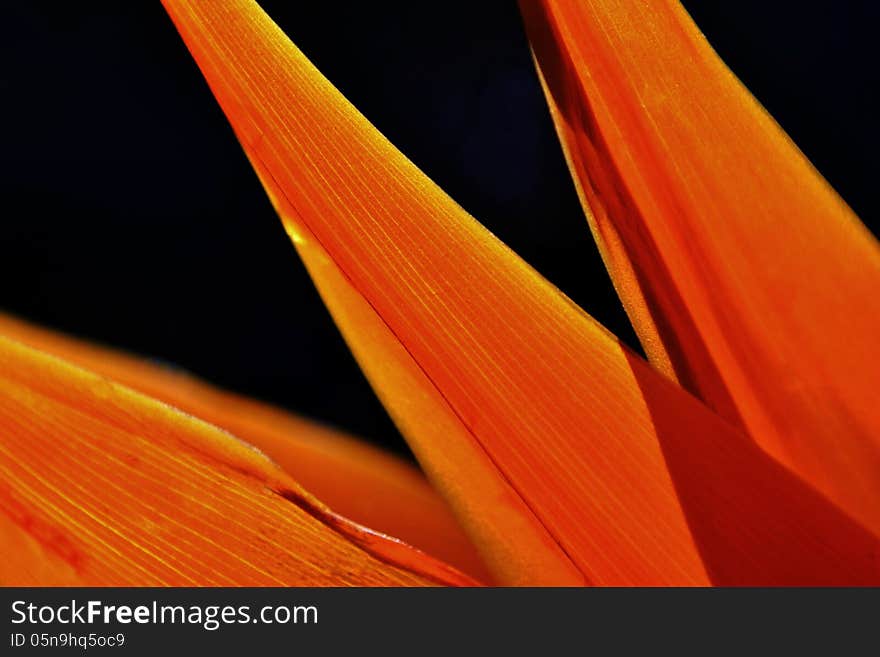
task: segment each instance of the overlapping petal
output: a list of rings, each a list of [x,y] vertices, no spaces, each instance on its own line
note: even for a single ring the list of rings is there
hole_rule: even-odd
[[[368,527],[403,540],[484,580],[488,575],[484,566],[445,503],[416,468],[385,452],[347,435],[265,404],[218,389],[181,371],[169,369],[134,356],[79,340],[0,314],[0,334],[106,377],[223,429],[261,450],[277,463],[303,487],[337,513]]]
[[[527,584],[867,583],[880,580],[877,539],[805,483],[757,449],[743,435],[631,353],[480,226],[397,151],[330,85],[253,2],[242,0],[212,3],[165,0],[165,5],[227,115],[353,351],[430,476],[450,501],[501,582]]]
[[[594,233],[622,300],[654,365],[702,399],[731,423],[742,428],[766,451],[808,480],[876,533],[880,533],[880,366],[880,249],[874,238],[715,54],[677,0],[590,0],[521,0],[521,9],[555,123]]]
[[[399,541],[363,528],[330,511],[257,450],[211,425],[46,354],[0,336],[0,545],[0,583],[7,585],[385,585],[474,584],[472,579]]]

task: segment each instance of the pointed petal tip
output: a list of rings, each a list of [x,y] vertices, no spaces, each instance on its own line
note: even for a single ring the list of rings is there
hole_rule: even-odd
[[[613,338],[486,231],[410,163],[331,86],[254,3],[232,2],[239,19],[232,21],[203,5],[166,0],[175,22],[289,227],[314,279],[364,369],[433,480],[445,493],[501,583],[546,583],[548,567],[562,582],[603,584],[690,584],[797,581],[851,582],[877,580],[876,540],[797,478],[783,477],[742,446],[738,431],[632,356]],[[685,480],[667,464],[671,448],[693,444],[705,469]],[[657,411],[678,421],[657,427]],[[763,513],[753,514],[758,499]]]

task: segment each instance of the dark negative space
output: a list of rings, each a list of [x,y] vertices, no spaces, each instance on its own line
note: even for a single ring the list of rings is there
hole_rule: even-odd
[[[213,97],[158,1],[77,3],[22,2],[4,4],[0,168],[0,308],[46,325],[173,363],[218,384],[338,425],[405,454],[405,445],[359,371],[310,282]],[[618,336],[637,349],[636,340],[592,242],[540,92],[515,2],[369,3],[274,1],[261,3],[306,54],[382,132],[473,215]],[[684,3],[720,53],[873,230],[878,229],[878,201],[869,179],[877,146],[877,45],[873,32],[880,10],[871,2],[689,2]]]

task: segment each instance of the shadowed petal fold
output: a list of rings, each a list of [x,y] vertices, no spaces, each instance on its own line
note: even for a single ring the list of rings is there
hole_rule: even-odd
[[[224,429],[261,450],[276,462],[302,486],[336,512],[363,525],[403,540],[481,579],[486,579],[488,574],[473,547],[458,525],[447,506],[416,468],[395,457],[343,433],[276,408],[214,387],[184,372],[167,368],[119,351],[99,346],[39,327],[0,313],[0,334],[94,372]]]
[[[677,0],[592,0],[588,2],[521,0],[521,8],[551,111],[595,237],[626,308],[653,364],[747,433],[765,450],[809,481],[880,535],[880,338],[880,248],[873,237],[791,141],[719,59]]]
[[[229,119],[350,346],[425,469],[453,506],[500,582],[514,584],[862,583],[880,580],[876,539],[790,472],[766,457],[727,423],[631,353],[463,211],[383,137],[322,76],[252,1],[205,3],[165,0],[165,5]]]
[[[5,547],[0,566],[0,585],[277,585],[300,586],[474,584],[470,578],[399,541],[352,523],[325,507],[258,451],[211,425],[53,357],[0,336],[0,543]]]

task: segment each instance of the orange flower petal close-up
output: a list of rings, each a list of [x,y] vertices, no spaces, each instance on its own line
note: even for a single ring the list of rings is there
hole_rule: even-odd
[[[473,217],[380,132],[252,0],[162,0],[168,13],[268,196],[298,256],[361,370],[412,451],[416,465],[341,431],[134,355],[0,314],[0,547],[0,585],[569,586],[880,586],[880,295],[880,247],[871,233],[722,61],[677,0],[520,0],[520,8],[536,71],[590,230],[647,358],[632,350]]]

